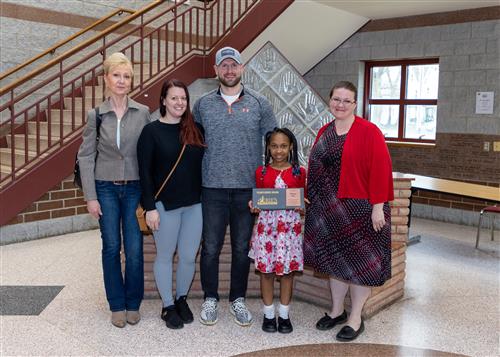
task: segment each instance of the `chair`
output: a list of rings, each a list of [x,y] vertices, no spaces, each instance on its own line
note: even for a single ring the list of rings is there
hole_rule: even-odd
[[[483,214],[491,214],[490,220],[491,222],[491,239],[493,242],[494,238],[494,220],[495,214],[500,214],[500,207],[495,205],[494,206],[490,206],[486,207],[481,210],[479,220],[475,247],[477,250],[479,241],[481,226],[481,225],[483,217]]]

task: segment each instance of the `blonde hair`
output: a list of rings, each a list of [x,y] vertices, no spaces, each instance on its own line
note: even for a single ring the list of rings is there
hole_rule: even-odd
[[[124,54],[120,52],[116,52],[111,55],[103,62],[104,74],[106,75],[114,68],[118,66],[123,65],[127,66],[129,70],[132,77],[133,77],[133,67],[131,62]]]
[[[131,62],[122,52],[117,52],[112,54],[104,60],[103,65],[104,75],[109,74],[115,67],[123,65],[127,67],[130,73],[131,78],[133,78],[134,71],[133,70],[133,66]],[[105,87],[104,94],[106,98],[111,94],[106,85]]]

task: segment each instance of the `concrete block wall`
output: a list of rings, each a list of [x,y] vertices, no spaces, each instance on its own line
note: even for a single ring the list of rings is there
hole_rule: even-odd
[[[364,81],[364,61],[439,57],[440,79],[438,98],[438,133],[451,133],[500,134],[500,100],[495,100],[494,113],[490,115],[475,114],[475,91],[489,91],[500,92],[500,57],[499,53],[500,33],[500,20],[484,21],[369,32],[359,32],[355,34],[307,73],[305,77],[314,88],[326,99],[333,84],[341,80],[348,80],[358,85],[361,93]],[[361,102],[358,106],[359,114],[362,107]]]
[[[0,73],[10,69],[41,53],[45,50],[74,34],[81,29],[91,24],[101,17],[119,8],[126,8],[132,10],[136,10],[150,4],[151,0],[107,1],[103,0],[93,1],[84,0],[80,1],[52,0],[28,1],[8,0],[1,3],[2,9],[0,13],[2,25],[0,32]],[[96,35],[98,31],[90,31],[59,48],[53,54],[48,54],[4,80],[2,86],[11,83],[32,71],[39,66],[50,61],[76,45]],[[161,40],[145,41],[142,51],[145,57],[144,75],[145,79],[149,78],[149,69],[150,53],[152,54],[153,74],[156,73],[158,58],[158,48],[162,47],[160,62],[162,67],[166,61],[165,56],[166,41]],[[34,92],[15,105],[16,114],[26,108],[58,88],[59,83],[57,79]],[[78,77],[81,71],[101,62],[103,57],[98,55],[89,61],[64,75],[66,81]],[[37,76],[20,87],[15,91],[22,92],[44,81],[48,76],[56,73],[57,66],[47,72]],[[137,39],[133,35],[125,38],[107,50],[108,54],[119,50]],[[74,56],[64,61],[65,67],[80,59],[82,55],[89,53],[97,48],[97,44],[84,49],[78,56]],[[124,13],[120,16],[117,15],[99,27],[102,29],[124,18],[128,14]],[[163,11],[173,4],[166,2],[153,11],[145,18],[150,18],[158,11]],[[174,46],[173,42],[168,42],[168,60],[173,61]],[[10,111],[6,110],[0,113],[0,123],[10,119]],[[134,62],[139,61],[140,46],[136,44],[133,51],[135,55]],[[166,22],[166,17],[162,16],[149,26],[157,26]],[[178,42],[177,47],[177,54],[182,53],[183,48],[182,43]],[[0,104],[4,103],[11,98],[7,95],[0,98]],[[52,103],[59,101],[59,96],[55,95],[50,98]],[[46,109],[46,103],[41,103],[40,110]],[[66,94],[70,93],[70,85],[64,89]],[[116,34],[112,34],[107,37],[108,43]],[[20,123],[25,119],[17,117],[16,122]],[[140,20],[135,19],[131,24],[139,24]],[[189,29],[187,22],[184,28]],[[182,6],[182,10],[189,6]],[[136,74],[139,75],[139,67]],[[186,51],[189,46],[184,47]]]
[[[500,181],[500,152],[494,152],[492,148],[495,141],[500,141],[500,19],[464,22],[469,14],[465,11],[444,15],[439,20],[444,24],[431,26],[418,25],[425,17],[410,17],[402,20],[399,27],[391,24],[392,20],[377,20],[379,30],[362,29],[326,57],[304,76],[309,82],[326,100],[333,84],[341,80],[349,80],[358,86],[359,94],[358,114],[362,115],[364,83],[364,61],[418,58],[439,58],[440,73],[439,81],[436,142],[434,146],[423,146],[388,143],[395,171],[463,181],[499,187]],[[421,217],[450,221],[450,215],[442,213],[443,209],[453,209],[456,220],[451,222],[463,224],[477,222],[477,212],[466,211],[462,209],[434,206]],[[492,115],[475,114],[475,99],[477,91],[491,91],[495,93],[494,110]],[[416,209],[411,213],[417,215],[424,214],[424,210]],[[490,151],[483,151],[484,143],[490,143]]]
[[[21,63],[47,49],[62,40],[70,36],[105,15],[121,7],[127,8],[132,10],[140,8],[151,2],[147,0],[108,1],[104,0],[53,0],[49,1],[45,0],[5,0],[1,2],[8,5],[19,5],[36,9],[49,10],[48,18],[40,18],[39,21],[25,20],[21,15],[8,17],[3,11],[1,17],[2,23],[0,41],[2,49],[0,56],[0,73]],[[63,20],[64,14],[79,16],[80,21],[76,21],[72,24],[66,24]],[[41,63],[47,62],[71,47],[64,46],[53,55],[43,59]],[[81,37],[80,40],[89,38],[98,32],[91,31]]]
[[[0,56],[0,73],[19,64],[20,64],[93,23],[104,16],[120,8],[131,10],[137,10],[151,4],[152,0],[4,0],[1,5],[5,8],[0,13],[2,24],[0,31],[0,42],[2,49]],[[98,31],[90,31],[77,39],[55,51],[55,53],[37,61],[36,65],[46,62],[84,40],[96,35]],[[151,18],[157,12],[164,11],[167,6],[171,6],[176,2],[171,0],[153,10],[150,14]],[[193,5],[203,7],[202,3],[197,1],[192,3],[188,1],[181,6],[181,11]],[[164,16],[152,22],[149,26],[157,26],[165,22]],[[126,17],[127,13],[110,18],[110,21],[116,22]],[[230,24],[230,6],[226,7],[226,23]],[[193,22],[199,21],[202,29],[204,20],[203,15],[197,20],[195,11]],[[188,20],[184,26],[186,31],[190,29]],[[140,24],[140,20],[135,19],[131,24]],[[156,50],[153,50],[153,57],[156,58]],[[40,9],[40,14],[36,15],[36,9]],[[113,22],[108,22],[104,25],[109,26]],[[177,26],[179,31],[181,26],[179,22]],[[19,74],[26,74],[27,70]],[[145,45],[147,50],[148,40]],[[172,23],[169,29],[173,29]],[[222,20],[220,25],[222,30]]]

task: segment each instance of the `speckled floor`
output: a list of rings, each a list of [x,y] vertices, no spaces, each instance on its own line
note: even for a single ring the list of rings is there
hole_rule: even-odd
[[[226,300],[221,302],[220,320],[214,327],[204,327],[197,320],[179,331],[168,330],[159,318],[160,300],[145,300],[141,308],[143,318],[139,325],[118,329],[110,324],[103,288],[100,261],[100,239],[97,231],[89,231],[1,247],[0,285],[65,285],[63,289],[39,316],[0,316],[0,355],[143,355],[184,356],[229,356],[259,350],[298,345],[323,344],[334,355],[347,355],[345,345],[332,344],[338,328],[333,331],[321,332],[314,329],[315,322],[323,313],[322,309],[304,302],[294,301],[291,312],[295,330],[291,335],[267,334],[261,331],[260,303],[259,299],[249,299],[248,303],[257,320],[250,328],[237,327],[231,320]],[[348,355],[360,355],[369,348],[372,356],[385,355],[379,344],[402,346],[395,355],[430,356],[433,352],[421,353],[418,348],[475,356],[499,356],[500,286],[500,234],[496,231],[496,241],[491,242],[485,229],[479,250],[474,249],[475,228],[417,219],[413,219],[411,235],[422,234],[422,242],[409,248],[407,254],[407,276],[405,298],[366,321],[366,330],[351,347]],[[199,314],[201,300],[190,300],[194,314]],[[293,349],[287,349],[286,355],[292,356]]]

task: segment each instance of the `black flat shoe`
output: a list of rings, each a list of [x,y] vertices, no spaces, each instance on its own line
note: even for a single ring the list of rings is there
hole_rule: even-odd
[[[182,320],[184,324],[190,323],[194,321],[194,318],[192,312],[189,307],[186,300],[187,298],[186,296],[182,296],[174,302],[177,313]]]
[[[290,333],[294,330],[293,329],[290,319],[284,319],[280,317],[278,317],[278,332],[283,333],[285,334]]]
[[[178,314],[174,305],[171,306],[165,307],[163,308],[161,313],[161,317],[165,322],[167,327],[171,329],[180,329],[184,327],[184,324],[181,318]]]
[[[316,328],[319,330],[329,330],[336,326],[337,324],[341,324],[346,322],[347,320],[347,314],[345,310],[344,311],[341,315],[340,315],[334,318],[330,317],[327,313],[316,323]]]
[[[273,318],[269,319],[264,316],[263,322],[262,325],[262,330],[269,333],[273,333],[277,331],[277,327],[276,318]]]
[[[359,329],[356,331],[351,327],[347,325],[342,328],[336,336],[337,341],[345,342],[352,341],[358,337],[364,330],[364,323],[362,319]]]

